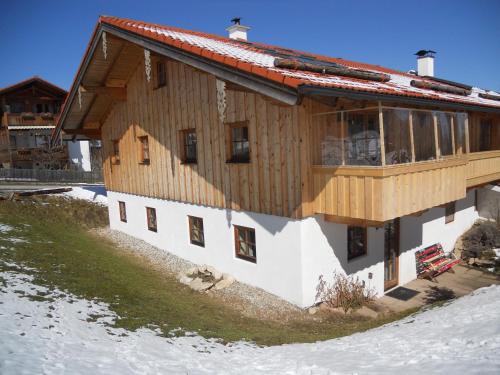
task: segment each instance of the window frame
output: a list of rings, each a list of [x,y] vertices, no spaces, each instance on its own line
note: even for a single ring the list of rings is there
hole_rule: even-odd
[[[226,123],[226,151],[227,155],[226,162],[228,163],[232,163],[247,164],[251,162],[251,147],[249,125],[249,121],[240,121],[238,122]],[[234,142],[245,142],[243,141],[235,141],[233,135],[233,129],[246,128],[247,133],[248,151],[248,157],[244,157],[240,156],[234,154]]]
[[[179,131],[179,138],[181,154],[181,164],[197,164],[198,154],[198,150],[197,133],[195,128],[188,129],[184,129]],[[187,150],[188,146],[187,141],[189,134],[194,134],[195,138],[194,146],[196,155],[194,159],[189,158],[187,157],[188,153]]]
[[[112,140],[112,153],[111,160],[112,164],[116,165],[120,164],[120,153],[119,140]]]
[[[148,230],[153,232],[157,232],[157,221],[156,208],[146,206],[146,218]]]
[[[455,221],[456,207],[456,201],[455,201],[447,203],[444,207],[445,209],[445,224],[447,224]]]
[[[201,247],[205,247],[205,243],[204,228],[203,218],[189,215],[188,214],[189,232],[190,243],[197,246]],[[201,241],[199,241],[193,238],[193,235],[194,231],[198,231],[199,238],[200,237],[201,237]],[[197,229],[197,224],[201,224],[201,229],[198,227]]]
[[[167,86],[167,64],[165,60],[163,59],[157,59],[155,63],[155,87],[156,89],[161,88]],[[163,67],[162,71],[161,67]]]
[[[145,165],[149,165],[151,160],[150,159],[151,155],[150,152],[149,143],[149,139],[147,135],[137,136],[139,143],[139,156],[140,160],[139,163]],[[148,157],[146,159],[146,153]],[[146,142],[143,141],[145,140]]]
[[[359,258],[367,255],[368,253],[368,231],[366,227],[362,227],[350,225],[347,228],[347,258],[348,262],[352,261]],[[352,230],[359,230],[360,228],[363,232],[363,252],[361,253],[352,255],[350,250],[351,248],[351,238],[349,231]]]
[[[127,223],[127,222],[126,203],[123,201],[118,201],[119,205],[119,211],[120,221],[123,222]]]
[[[235,254],[236,258],[244,260],[253,263],[257,263],[256,239],[256,234],[255,230],[256,229],[238,225],[234,225],[235,249]],[[250,247],[253,247],[254,256],[250,256],[245,254],[241,252],[241,248],[240,233],[242,231],[246,233],[244,237],[245,237],[245,241],[242,241],[246,244]],[[251,230],[253,233],[254,241],[253,243],[249,241],[248,234]]]

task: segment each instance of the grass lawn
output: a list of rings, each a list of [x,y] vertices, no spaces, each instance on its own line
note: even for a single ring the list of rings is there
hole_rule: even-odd
[[[10,225],[10,230],[0,230],[0,271],[8,269],[8,261],[37,270],[24,272],[34,276],[34,283],[49,287],[55,287],[88,299],[96,299],[110,304],[110,308],[120,316],[116,326],[132,330],[148,326],[159,327],[165,335],[180,327],[184,331],[196,331],[202,336],[219,338],[227,342],[245,339],[264,345],[323,340],[351,334],[381,325],[408,315],[411,311],[380,319],[372,319],[348,316],[343,317],[335,316],[319,321],[308,319],[284,323],[251,319],[205,295],[195,292],[170,277],[147,268],[145,264],[132,256],[124,254],[112,244],[90,234],[88,228],[107,225],[107,209],[82,201],[53,198],[29,199],[20,201],[0,201],[0,224]],[[3,284],[0,278],[0,290]]]

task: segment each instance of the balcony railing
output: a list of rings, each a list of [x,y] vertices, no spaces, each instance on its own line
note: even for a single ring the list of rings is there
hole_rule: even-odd
[[[4,113],[2,121],[2,126],[28,126],[32,125],[49,126],[54,126],[56,122],[56,115],[49,113],[44,114],[22,113]]]
[[[335,219],[349,218],[378,223],[418,212],[453,201],[464,198],[468,188],[500,179],[500,150],[468,153],[470,137],[481,137],[480,144],[495,148],[499,143],[496,138],[500,133],[500,117],[490,120],[495,128],[487,133],[469,134],[469,116],[465,113],[398,108],[391,108],[380,106],[373,108],[324,113],[313,115],[312,143],[318,147],[313,147],[313,202],[314,212],[330,215]]]

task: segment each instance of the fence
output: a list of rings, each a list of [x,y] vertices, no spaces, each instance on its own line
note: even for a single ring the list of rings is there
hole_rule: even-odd
[[[63,170],[31,169],[22,169],[0,168],[0,181],[34,182],[50,182],[81,183],[102,183],[103,181],[102,170],[85,172],[87,171]]]

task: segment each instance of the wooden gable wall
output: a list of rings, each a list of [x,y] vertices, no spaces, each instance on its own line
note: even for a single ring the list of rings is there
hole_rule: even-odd
[[[301,105],[293,106],[282,105],[251,92],[226,90],[227,103],[226,122],[248,121],[251,155],[250,164],[226,163],[225,126],[218,118],[215,77],[178,62],[167,60],[167,86],[153,89],[153,81],[147,82],[143,63],[139,64],[127,85],[127,101],[115,103],[102,128],[104,171],[106,188],[113,191],[187,202],[197,204],[299,218],[309,213],[307,193],[310,176],[309,137],[308,101]],[[180,153],[179,130],[196,128],[198,151],[198,163],[193,165],[181,163]],[[139,144],[137,137],[148,134],[151,159],[150,165],[139,164]],[[111,164],[111,156],[114,140],[119,140],[120,164]]]

